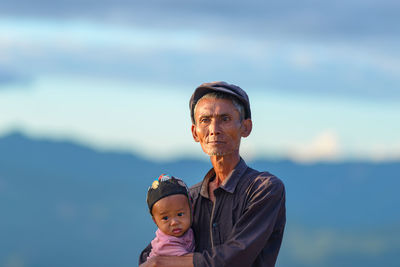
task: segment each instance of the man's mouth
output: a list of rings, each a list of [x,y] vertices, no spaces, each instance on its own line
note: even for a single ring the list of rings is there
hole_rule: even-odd
[[[226,142],[221,141],[217,141],[213,140],[215,141],[208,141],[209,144],[223,144]]]

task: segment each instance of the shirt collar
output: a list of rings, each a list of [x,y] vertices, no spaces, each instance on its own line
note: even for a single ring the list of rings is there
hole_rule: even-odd
[[[221,185],[220,188],[230,193],[234,193],[237,185],[240,179],[243,175],[246,169],[247,169],[247,165],[241,157],[238,163],[225,180]],[[214,168],[211,168],[205,176],[201,187],[200,194],[204,197],[209,198],[208,187],[209,182],[215,177],[215,173]]]

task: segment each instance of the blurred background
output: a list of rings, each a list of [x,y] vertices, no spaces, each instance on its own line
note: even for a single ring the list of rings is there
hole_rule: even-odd
[[[191,139],[188,101],[195,87],[204,82],[222,80],[242,86],[250,97],[254,128],[252,134],[242,141],[241,155],[251,167],[272,172],[285,182],[287,194],[287,226],[277,266],[398,266],[400,249],[400,197],[396,189],[400,186],[400,34],[400,2],[392,0],[282,1],[204,1],[49,0],[2,0],[0,4],[0,267],[51,266],[136,266],[139,253],[154,236],[155,227],[147,210],[145,199],[148,186],[163,172],[185,179],[190,186],[200,181],[211,166],[199,145]]]

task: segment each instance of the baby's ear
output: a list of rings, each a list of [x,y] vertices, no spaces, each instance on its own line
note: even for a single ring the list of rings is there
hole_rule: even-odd
[[[153,215],[152,217],[153,221],[156,225],[157,224],[155,219]]]

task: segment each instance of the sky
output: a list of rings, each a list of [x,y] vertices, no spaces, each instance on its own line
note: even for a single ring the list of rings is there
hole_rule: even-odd
[[[137,153],[150,159],[165,160],[187,157],[206,158],[191,136],[188,102],[194,89],[203,82],[222,80],[241,86],[250,97],[254,128],[252,134],[242,141],[241,152],[246,159],[265,158],[286,158],[302,162],[357,160],[400,160],[400,27],[400,3],[396,1],[351,0],[345,1],[231,1],[181,1],[71,0],[48,1],[8,0],[0,2],[0,136],[19,131],[33,137],[73,141],[101,150],[121,150]]]

